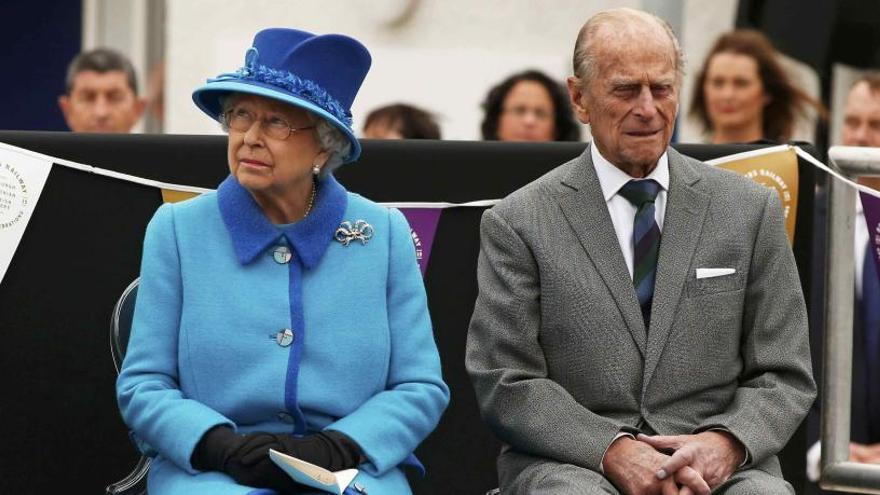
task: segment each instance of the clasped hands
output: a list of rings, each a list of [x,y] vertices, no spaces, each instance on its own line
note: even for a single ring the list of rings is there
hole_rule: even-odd
[[[639,434],[637,438],[621,437],[613,442],[606,453],[603,463],[605,476],[625,495],[707,495],[713,489],[727,480],[742,463],[745,457],[744,447],[735,437],[724,431],[712,430],[690,435],[660,436],[650,436]]]
[[[321,432],[303,437],[296,437],[286,433],[277,434],[258,432],[240,435],[227,426],[218,426],[206,433],[196,447],[192,457],[192,464],[196,469],[208,471],[219,471],[227,474],[240,484],[253,487],[270,488],[284,494],[291,493],[299,493],[303,487],[297,484],[275,465],[268,455],[270,448],[279,451],[333,471],[354,467],[358,462],[358,449],[340,432]]]

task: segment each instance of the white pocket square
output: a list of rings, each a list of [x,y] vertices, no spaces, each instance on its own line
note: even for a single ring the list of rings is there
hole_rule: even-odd
[[[696,268],[696,279],[711,278],[733,274],[737,271],[733,268]]]

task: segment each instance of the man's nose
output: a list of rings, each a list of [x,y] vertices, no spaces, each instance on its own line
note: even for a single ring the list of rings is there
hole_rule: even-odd
[[[100,96],[95,99],[95,103],[93,109],[95,115],[102,118],[108,116],[110,113],[110,103],[108,99],[104,96]]]
[[[852,145],[859,146],[868,146],[869,140],[869,126],[863,122],[862,124],[858,125],[853,134],[853,140],[856,142]]]
[[[652,94],[649,86],[642,86],[639,94],[636,99],[635,112],[636,115],[642,118],[648,119],[652,118],[656,115],[657,111],[653,94]]]

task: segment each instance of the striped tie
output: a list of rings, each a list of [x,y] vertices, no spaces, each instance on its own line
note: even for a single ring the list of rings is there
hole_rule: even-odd
[[[634,220],[633,237],[633,282],[641,308],[646,327],[649,327],[651,306],[654,289],[656,270],[661,233],[655,218],[655,199],[661,187],[655,180],[631,180],[620,189],[619,194],[625,198],[637,208]]]

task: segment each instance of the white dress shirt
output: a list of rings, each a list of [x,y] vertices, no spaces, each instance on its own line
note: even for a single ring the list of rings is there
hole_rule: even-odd
[[[634,256],[633,237],[634,220],[638,208],[618,192],[625,184],[634,178],[606,160],[595,145],[591,145],[591,156],[598,179],[618,240],[623,255],[631,278],[633,274]],[[656,168],[644,179],[654,179],[661,187],[655,202],[655,218],[658,226],[662,232],[669,185],[668,153],[664,152],[659,159]]]
[[[634,223],[637,207],[624,197],[617,193],[625,184],[634,178],[630,176],[604,158],[595,145],[591,144],[591,156],[598,179],[618,240],[625,261],[631,278],[633,274],[634,257],[633,236]],[[669,180],[668,156],[665,151],[659,159],[656,168],[644,179],[654,179],[661,187],[655,200],[655,218],[662,233]],[[614,441],[623,436],[635,437],[631,434],[622,432],[615,436]],[[604,454],[603,461],[600,465],[604,473]]]

